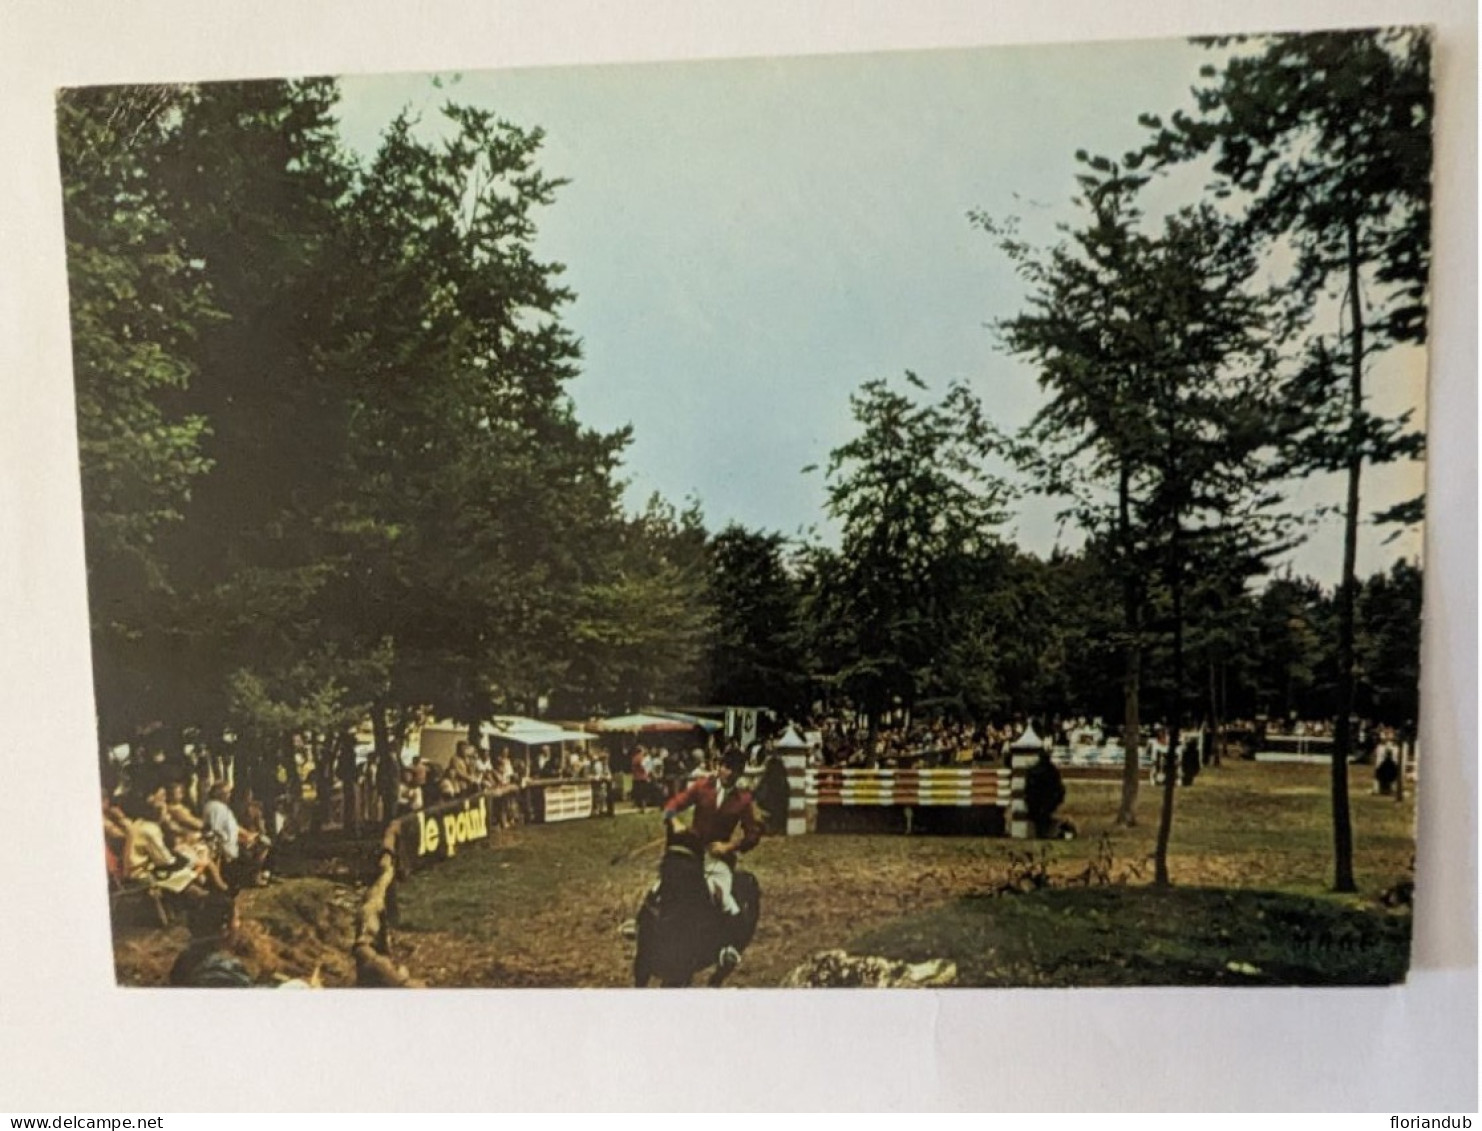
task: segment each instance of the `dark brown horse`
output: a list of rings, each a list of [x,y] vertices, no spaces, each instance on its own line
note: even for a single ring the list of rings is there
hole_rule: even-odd
[[[704,874],[704,848],[689,831],[670,831],[659,867],[659,883],[646,895],[637,917],[637,951],[634,962],[634,985],[646,988],[654,978],[664,987],[687,987],[699,972],[715,967],[706,984],[718,987],[735,966],[724,961],[722,952],[730,946],[738,955],[753,938],[760,912],[760,886],[752,873],[735,871],[731,892],[741,909],[739,915],[727,915],[716,903]]]

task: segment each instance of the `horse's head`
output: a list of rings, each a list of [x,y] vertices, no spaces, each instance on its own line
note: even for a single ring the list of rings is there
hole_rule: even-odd
[[[689,828],[682,828],[670,823],[666,830],[665,855],[693,856],[696,861],[703,862],[704,846],[699,837]]]
[[[677,829],[671,826],[667,833],[665,850],[659,865],[660,895],[674,905],[693,903],[705,904],[709,899],[709,888],[703,877],[704,847],[697,835],[687,829]]]

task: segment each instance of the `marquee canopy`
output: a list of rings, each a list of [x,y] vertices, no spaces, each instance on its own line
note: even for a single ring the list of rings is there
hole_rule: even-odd
[[[668,733],[684,733],[693,731],[697,724],[678,719],[648,714],[629,714],[600,720],[594,724],[596,730],[602,733],[637,734]]]
[[[496,738],[528,746],[533,746],[564,742],[591,742],[595,736],[587,732],[568,730],[550,722],[519,716],[496,716],[494,720],[481,726],[481,735],[485,738]]]

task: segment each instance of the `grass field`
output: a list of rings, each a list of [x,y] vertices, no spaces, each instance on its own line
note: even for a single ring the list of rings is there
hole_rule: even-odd
[[[967,985],[1300,984],[1388,982],[1402,978],[1409,960],[1410,915],[1381,905],[1380,895],[1408,876],[1413,854],[1413,804],[1369,795],[1367,770],[1356,766],[1352,794],[1359,896],[1330,895],[1331,839],[1326,768],[1237,762],[1205,771],[1192,789],[1179,789],[1170,859],[1172,891],[1150,886],[1158,793],[1144,784],[1136,829],[1115,828],[1116,783],[1070,781],[1064,812],[1082,831],[1078,840],[1026,844],[995,837],[840,833],[768,839],[748,860],[764,891],[762,925],[732,985],[772,987],[813,952],[834,948],[906,959],[951,958]],[[627,986],[632,948],[618,933],[651,880],[658,849],[640,850],[614,866],[613,857],[651,841],[660,827],[653,814],[516,829],[402,884],[396,956],[431,984],[449,986]],[[999,894],[1015,878],[1026,894]]]

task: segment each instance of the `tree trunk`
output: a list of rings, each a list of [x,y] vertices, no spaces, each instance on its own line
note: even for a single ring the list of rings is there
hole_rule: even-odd
[[[1179,513],[1175,509],[1170,545],[1172,602],[1173,606],[1173,685],[1168,742],[1165,759],[1162,803],[1155,852],[1155,885],[1163,888],[1170,885],[1167,857],[1170,840],[1179,762],[1179,750],[1184,674],[1183,637],[1183,594],[1180,529],[1181,523]]]
[[[394,742],[388,722],[384,703],[378,700],[373,711],[376,747],[376,792],[380,803],[382,824],[386,825],[395,818],[399,799],[401,770],[399,748],[405,740],[407,728],[404,720],[397,728]]]
[[[1137,580],[1133,572],[1130,507],[1131,469],[1124,459],[1119,474],[1119,526],[1122,544],[1121,565],[1123,572],[1123,617],[1128,639],[1125,661],[1123,738],[1124,760],[1117,825],[1133,828],[1136,824],[1136,804],[1140,781],[1140,700],[1141,650],[1140,603]]]
[[[1222,764],[1228,753],[1228,686],[1227,682],[1228,664],[1221,659],[1219,666],[1219,728],[1216,733],[1216,740],[1214,746],[1214,763],[1217,767]]]
[[[1339,592],[1339,707],[1332,758],[1331,787],[1334,840],[1334,891],[1347,894],[1357,890],[1353,872],[1353,843],[1348,791],[1348,757],[1352,751],[1352,721],[1356,692],[1354,644],[1355,635],[1356,563],[1362,462],[1363,360],[1364,325],[1360,288],[1357,220],[1351,217],[1348,222],[1348,282],[1351,319],[1350,386],[1347,485],[1342,583]]]

